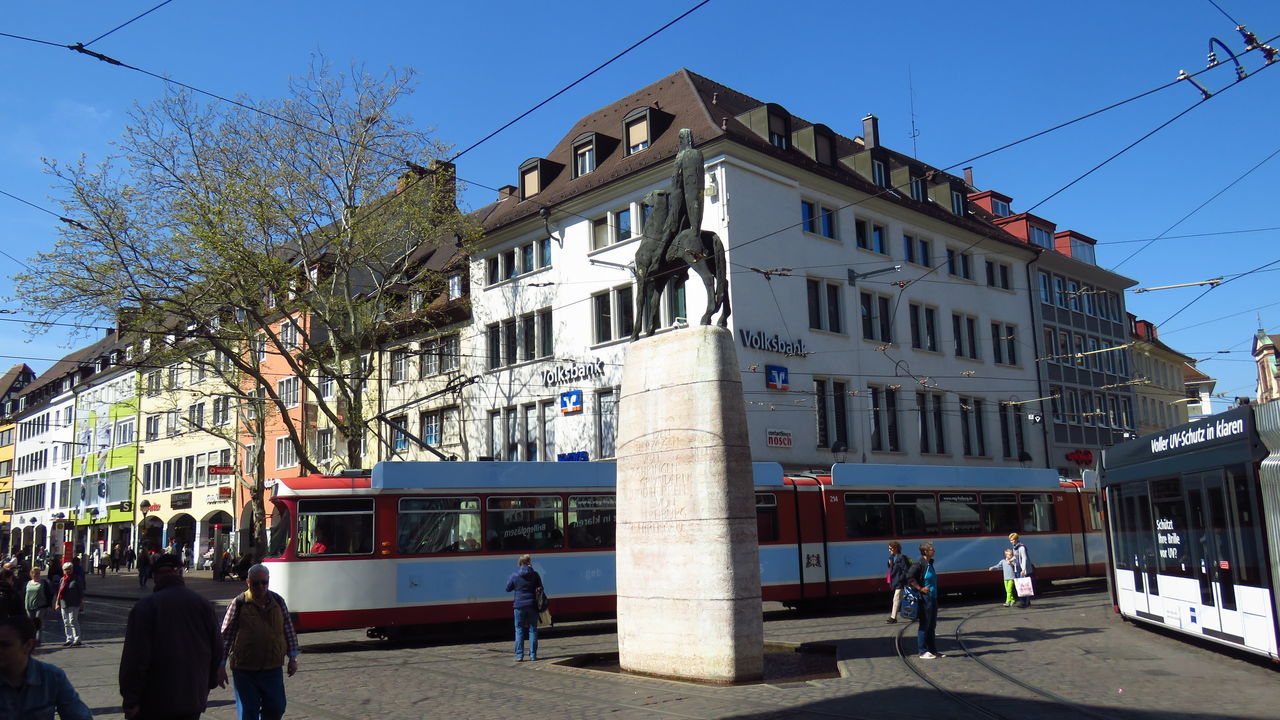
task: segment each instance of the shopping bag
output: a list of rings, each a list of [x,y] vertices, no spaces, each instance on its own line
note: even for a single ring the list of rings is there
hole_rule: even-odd
[[[1030,597],[1035,595],[1031,577],[1019,577],[1014,579],[1015,589],[1018,597]]]
[[[552,625],[552,617],[549,610],[543,610],[538,613],[537,624],[540,627]]]
[[[899,615],[906,620],[913,620],[917,619],[919,611],[919,596],[915,590],[911,588],[904,588],[899,609]]]

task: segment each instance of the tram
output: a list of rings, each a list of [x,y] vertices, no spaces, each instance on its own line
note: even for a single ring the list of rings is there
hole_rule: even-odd
[[[1117,611],[1126,619],[1159,626],[1278,660],[1277,580],[1280,546],[1280,402],[1253,406],[1245,406],[1123,443],[1104,451],[1101,487],[1104,494],[1113,600]]]
[[[606,616],[614,612],[615,465],[611,463],[384,462],[361,474],[283,479],[275,489],[268,556],[273,587],[287,598],[299,630],[370,628],[370,635],[391,635],[403,627],[510,618],[510,597],[502,589],[520,554],[531,553],[560,617]],[[1048,470],[836,464],[830,473],[785,476],[777,463],[757,463],[753,466],[763,598],[790,606],[883,591],[888,540],[899,539],[908,555],[925,539],[935,543],[942,584],[950,589],[968,586],[997,587],[999,578],[986,569],[1002,558],[1009,532],[1020,532],[1031,549],[1038,582],[1104,573],[1106,552],[1094,494]]]

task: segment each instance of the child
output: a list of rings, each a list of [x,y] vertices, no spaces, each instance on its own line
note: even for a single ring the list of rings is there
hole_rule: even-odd
[[[1017,600],[1014,589],[1014,580],[1018,574],[1018,569],[1017,562],[1013,548],[1004,549],[1005,558],[995,565],[989,568],[989,570],[1003,569],[1003,581],[1006,597],[1004,606],[1009,607],[1013,606]]]

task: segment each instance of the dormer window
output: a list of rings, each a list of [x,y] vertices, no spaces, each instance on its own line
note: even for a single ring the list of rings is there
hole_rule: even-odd
[[[992,213],[997,217],[1007,217],[1011,215],[1011,209],[1008,203],[1002,200],[992,197]]]
[[[630,112],[624,120],[624,139],[627,149],[627,156],[649,148],[651,141],[651,135],[650,108],[644,107]]]
[[[815,160],[820,164],[830,167],[835,165],[835,147],[834,139],[830,136],[824,133],[818,133],[814,134],[814,146]]]
[[[1034,226],[1030,226],[1030,239],[1032,244],[1049,249],[1054,249],[1053,235],[1050,231],[1040,227]]]
[[[964,216],[966,213],[966,199],[964,193],[953,190],[951,193],[951,204],[953,213],[957,215]]]
[[[888,173],[884,162],[877,160],[872,161],[873,180],[874,184],[883,188],[888,188]]]
[[[461,274],[453,274],[448,277],[447,284],[447,299],[454,300],[459,298],[463,295],[462,278]]]
[[[574,167],[574,177],[580,177],[593,171],[596,166],[596,145],[594,133],[587,133],[577,139],[573,145]]]
[[[520,168],[519,178],[520,180],[520,194],[521,200],[527,199],[537,194],[541,191],[540,174],[540,168],[536,159],[528,162]]]
[[[777,111],[771,108],[769,114],[768,120],[769,134],[769,142],[774,146],[784,150],[790,148],[790,119],[788,115]]]
[[[918,175],[910,174],[910,194],[913,199],[919,202],[925,202],[927,198],[924,178]]]

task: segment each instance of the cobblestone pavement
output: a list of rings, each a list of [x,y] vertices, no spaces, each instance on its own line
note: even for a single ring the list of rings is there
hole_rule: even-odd
[[[290,719],[374,719],[555,717],[560,718],[894,718],[925,716],[933,720],[974,717],[974,711],[939,693],[913,674],[896,652],[900,643],[909,657],[915,653],[914,625],[886,625],[880,611],[808,616],[773,611],[764,628],[769,642],[834,644],[842,677],[774,685],[714,687],[613,674],[557,664],[574,655],[616,651],[612,623],[576,624],[543,632],[540,662],[512,663],[509,639],[490,630],[482,637],[397,646],[366,639],[362,631],[305,634],[299,674],[287,681]],[[1095,589],[1043,596],[1028,610],[1008,609],[989,603],[946,598],[937,635],[944,660],[910,660],[954,692],[1009,717],[1074,718],[1084,714],[1018,687],[982,668],[967,652],[1031,685],[1051,691],[1098,717],[1132,720],[1199,718],[1275,718],[1280,704],[1280,676],[1267,662],[1232,656],[1122,622],[1113,612],[1106,594]],[[124,623],[131,600],[91,596],[84,619],[86,647],[62,649],[59,622],[49,622],[40,658],[65,668],[96,717],[121,718],[116,680]],[[232,720],[235,711],[230,688],[213,690],[206,718]],[[241,585],[191,579],[191,585],[214,599],[231,597]]]

